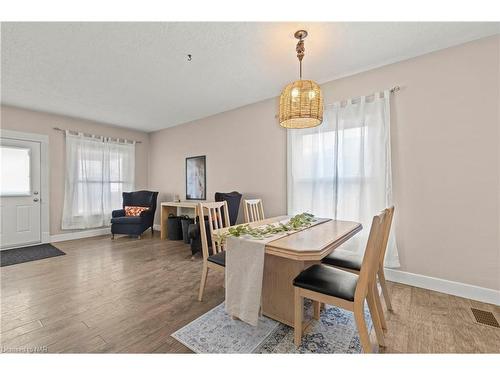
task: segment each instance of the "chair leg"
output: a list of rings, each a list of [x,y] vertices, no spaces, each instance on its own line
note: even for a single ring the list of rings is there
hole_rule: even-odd
[[[111,238],[112,239],[116,238],[115,237],[113,232]]]
[[[378,271],[378,276],[382,290],[386,306],[389,311],[393,311],[392,305],[390,299],[387,286],[384,272],[382,266],[381,266]]]
[[[379,312],[375,300],[374,292],[373,290],[370,292],[368,292],[367,299],[368,305],[371,313],[372,321],[375,331],[377,339],[378,345],[384,347],[385,345],[384,335],[382,327]]]
[[[199,292],[198,301],[202,301],[204,291],[206,283],[208,272],[208,267],[204,264],[203,266]]]
[[[380,299],[380,296],[378,292],[377,284],[375,282],[374,286],[373,291],[374,300],[377,310],[382,329],[387,330],[387,325],[384,312],[382,306]]]
[[[302,329],[303,307],[303,298],[300,294],[299,288],[295,287],[294,290],[294,342],[296,346],[300,346],[302,337]]]
[[[154,231],[153,227],[151,227],[151,232],[153,238],[154,236]]]
[[[320,315],[321,309],[320,302],[316,301],[313,301],[313,318],[316,320],[320,320]]]
[[[364,308],[363,303],[358,303],[354,305],[354,316],[360,339],[361,344],[363,349],[363,352],[368,353],[372,353],[372,348],[370,340],[369,335],[364,317]]]

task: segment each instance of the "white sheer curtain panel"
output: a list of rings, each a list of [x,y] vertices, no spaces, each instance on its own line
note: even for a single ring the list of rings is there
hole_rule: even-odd
[[[392,204],[391,150],[390,145],[390,91],[386,90],[369,97],[363,97],[350,100],[343,104],[339,102],[324,107],[324,123],[316,128],[287,130],[288,168],[288,213],[292,215],[303,212],[310,212],[321,217],[362,222],[364,230],[342,246],[347,250],[363,253],[373,216]],[[394,232],[392,229],[385,260],[386,267],[400,267]]]
[[[66,131],[66,168],[65,191],[62,225],[62,229],[83,229],[110,226],[111,211],[122,207],[122,192],[134,190],[135,162],[135,144],[119,142],[103,137],[87,137],[81,133],[74,135]]]

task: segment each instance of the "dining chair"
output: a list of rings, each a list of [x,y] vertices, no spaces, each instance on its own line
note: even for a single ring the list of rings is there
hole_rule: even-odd
[[[204,291],[208,274],[208,270],[212,269],[221,271],[225,271],[225,249],[224,245],[215,240],[214,231],[223,228],[230,226],[228,208],[226,200],[221,202],[199,203],[197,211],[199,219],[201,236],[203,263],[202,275],[199,292],[198,300],[202,301]],[[209,248],[207,232],[207,226],[210,233],[212,254],[210,253]],[[205,221],[205,210],[207,213],[208,221]],[[202,225],[202,223],[206,223],[206,225]]]
[[[320,320],[320,304],[323,303],[336,306],[353,312],[362,347],[365,353],[373,352],[364,316],[364,302],[367,301],[379,346],[385,346],[385,342],[376,301],[377,296],[373,289],[376,284],[376,275],[382,250],[382,242],[390,211],[386,209],[373,218],[369,236],[359,275],[322,264],[315,264],[300,273],[293,281],[294,289],[294,341],[297,346],[301,344],[303,329],[303,299],[307,298],[313,300],[313,319]]]
[[[263,203],[261,199],[244,199],[244,210],[245,222],[248,223],[256,221],[264,220],[265,218],[264,214]]]
[[[341,249],[337,249],[326,257],[322,259],[322,263],[340,269],[359,274],[363,258],[360,254],[355,254],[349,251]],[[394,211],[394,206],[387,208],[388,212],[387,224],[384,230],[382,245],[382,251],[377,273],[386,306],[389,311],[393,311],[385,277],[384,268],[384,262]],[[384,313],[381,304],[379,307],[381,318],[382,328],[387,329]],[[381,299],[377,298],[377,302],[379,303]]]

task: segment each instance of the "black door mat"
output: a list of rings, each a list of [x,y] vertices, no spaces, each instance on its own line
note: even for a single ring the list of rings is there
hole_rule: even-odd
[[[0,251],[0,265],[1,267],[13,265],[57,256],[66,255],[62,251],[50,244],[42,244],[38,245],[19,248],[4,250]]]

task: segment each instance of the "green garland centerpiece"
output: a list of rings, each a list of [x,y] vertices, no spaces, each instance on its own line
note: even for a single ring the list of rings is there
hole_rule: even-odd
[[[293,216],[287,223],[274,223],[252,228],[249,224],[243,224],[232,227],[231,226],[225,234],[216,236],[216,240],[220,243],[224,243],[227,237],[231,236],[238,237],[246,235],[250,236],[256,239],[263,239],[277,234],[300,230],[304,229],[312,225],[312,223],[316,221],[315,216],[306,212]]]

